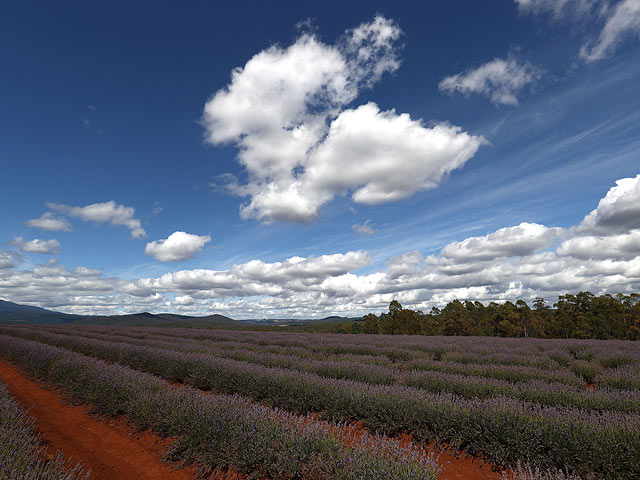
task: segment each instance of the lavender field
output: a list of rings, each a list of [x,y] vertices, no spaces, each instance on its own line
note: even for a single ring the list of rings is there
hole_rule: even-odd
[[[104,416],[123,415],[139,428],[176,438],[168,457],[173,461],[197,465],[201,475],[230,468],[254,478],[341,478],[436,479],[439,472],[437,464],[424,448],[463,451],[500,466],[521,471],[518,478],[561,478],[561,470],[575,478],[635,479],[640,477],[640,348],[631,341],[513,339],[469,337],[357,336],[128,327],[39,327],[0,327],[0,356],[34,377],[50,382]],[[357,420],[369,431],[355,442],[344,442],[339,428]],[[414,443],[398,442],[399,435],[412,438]]]

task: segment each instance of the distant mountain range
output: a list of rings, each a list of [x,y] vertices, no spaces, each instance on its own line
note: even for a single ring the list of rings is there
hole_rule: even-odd
[[[56,323],[67,323],[82,318],[79,316],[66,314],[37,307],[17,304],[16,303],[0,300],[0,324],[35,323],[51,324]]]
[[[59,324],[92,325],[163,326],[188,326],[192,327],[223,326],[236,326],[239,322],[228,317],[216,314],[202,317],[195,317],[172,314],[153,314],[146,312],[125,315],[103,316],[94,316],[72,315],[31,306],[22,305],[11,302],[0,300],[0,324]]]
[[[291,319],[271,319],[237,320],[218,314],[200,317],[172,314],[168,313],[154,314],[147,312],[123,315],[103,316],[88,316],[67,314],[32,306],[22,305],[0,299],[0,325],[7,324],[63,324],[86,325],[152,326],[160,326],[171,327],[186,326],[194,328],[203,328],[216,326],[227,327],[235,327],[249,324],[270,325],[296,325],[307,324],[345,322],[360,319],[334,316],[318,319],[309,320]]]

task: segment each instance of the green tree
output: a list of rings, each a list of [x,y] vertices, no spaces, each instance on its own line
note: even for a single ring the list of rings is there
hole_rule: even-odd
[[[378,317],[374,314],[369,313],[363,317],[364,322],[362,326],[362,333],[369,334],[379,334],[379,324]]]

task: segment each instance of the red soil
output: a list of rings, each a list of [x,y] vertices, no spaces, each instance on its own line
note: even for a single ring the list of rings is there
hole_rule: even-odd
[[[132,429],[123,418],[113,419],[106,421],[96,419],[90,415],[87,407],[69,405],[54,391],[46,389],[26,377],[16,369],[0,360],[0,377],[8,386],[11,393],[36,421],[36,427],[41,434],[48,454],[52,455],[58,450],[75,463],[79,461],[87,468],[91,468],[91,480],[141,479],[194,480],[195,468],[185,468],[174,471],[171,466],[163,463],[161,457],[171,443],[171,439],[163,439],[149,432],[138,432]],[[457,457],[447,451],[435,452],[442,470],[438,480],[459,480],[463,479],[486,480],[498,480],[503,477],[490,464],[464,454]],[[355,422],[335,432],[347,445],[357,441],[368,431],[360,422]],[[233,472],[214,474],[212,480],[240,480],[243,476]],[[399,439],[405,445],[413,442],[411,435],[404,434]],[[435,450],[417,446],[426,455]]]
[[[457,457],[452,454],[445,451],[439,454],[438,464],[442,467],[442,471],[437,479],[442,480],[459,480],[464,479],[487,480],[498,480],[503,478],[501,473],[493,469],[491,465],[479,459],[463,454]]]
[[[430,446],[426,447],[417,445],[410,434],[406,433],[397,438],[404,447],[411,445],[422,454],[426,456],[434,453],[441,470],[438,480],[458,480],[462,479],[485,480],[497,480],[502,479],[502,475],[490,464],[476,458],[463,454],[457,457],[446,451],[438,451]],[[364,435],[369,433],[361,420],[350,424],[340,432],[337,429],[333,431],[347,444],[352,444],[358,441]]]
[[[36,426],[44,440],[44,445],[49,455],[54,454],[57,449],[68,458],[72,457],[72,463],[81,462],[86,469],[91,468],[91,480],[118,480],[127,479],[154,480],[158,479],[177,480],[194,480],[194,469],[172,470],[171,466],[162,463],[161,457],[170,441],[145,432],[134,433],[124,420],[120,419],[105,421],[97,420],[90,415],[88,408],[81,406],[72,406],[65,403],[55,391],[45,389],[27,378],[14,368],[0,361],[0,377],[8,386],[11,394],[36,421]]]

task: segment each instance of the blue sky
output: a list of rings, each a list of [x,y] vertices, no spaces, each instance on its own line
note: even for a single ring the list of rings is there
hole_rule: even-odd
[[[474,1],[416,2],[252,2],[240,4],[131,2],[24,2],[3,6],[0,15],[0,161],[2,176],[0,238],[0,298],[76,313],[114,313],[146,310],[200,314],[218,312],[237,318],[296,316],[356,315],[385,309],[391,298],[423,311],[456,297],[484,301],[545,297],[586,289],[599,293],[640,290],[640,0],[505,0],[486,4]]]

